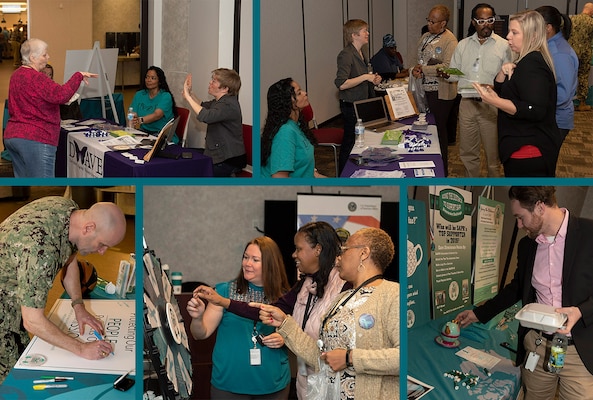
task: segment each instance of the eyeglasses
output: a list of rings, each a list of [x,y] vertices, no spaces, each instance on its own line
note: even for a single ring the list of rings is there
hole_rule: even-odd
[[[146,79],[153,81],[156,81],[158,78],[158,76],[154,75],[156,76],[152,76],[146,75],[145,78]]]
[[[495,17],[489,17],[491,18],[483,19],[479,19],[473,18],[474,21],[480,26],[484,25],[485,24],[493,24],[495,21]]]
[[[364,248],[368,246],[362,245],[354,245],[352,246],[340,246],[340,255],[343,255],[347,250],[351,249],[360,248]]]
[[[437,21],[433,21],[428,18],[426,18],[427,23],[430,25],[431,25],[442,22],[445,20]]]

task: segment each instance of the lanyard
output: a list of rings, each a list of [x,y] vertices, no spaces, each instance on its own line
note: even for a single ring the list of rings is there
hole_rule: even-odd
[[[328,320],[335,316],[352,297],[362,288],[366,285],[384,277],[381,273],[370,278],[365,281],[355,289],[353,291],[340,305],[333,308],[331,312],[327,314],[323,321],[321,325],[321,331],[322,331]]]
[[[421,53],[424,52],[424,51],[428,45],[438,38],[440,37],[443,32],[439,33],[434,36],[429,40],[428,37],[426,39],[421,49]]]
[[[302,326],[302,330],[304,330],[307,322],[311,314],[312,310],[315,305],[317,301],[317,296],[311,293],[309,293],[307,302],[303,318]]]

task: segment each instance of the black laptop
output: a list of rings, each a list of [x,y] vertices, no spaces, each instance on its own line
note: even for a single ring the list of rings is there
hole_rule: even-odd
[[[383,132],[389,129],[396,129],[405,125],[397,122],[390,121],[388,117],[385,104],[382,97],[375,97],[367,99],[353,102],[357,119],[361,119],[366,129],[378,132]]]

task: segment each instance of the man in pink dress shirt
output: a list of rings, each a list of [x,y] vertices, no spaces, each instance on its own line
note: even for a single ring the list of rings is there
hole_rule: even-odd
[[[476,321],[486,322],[519,300],[525,304],[537,302],[555,307],[556,311],[568,315],[566,326],[555,331],[569,336],[564,368],[558,373],[548,372],[546,367],[551,339],[555,332],[544,332],[520,326],[517,354],[517,362],[522,363],[531,352],[540,356],[536,366],[531,372],[522,364],[521,368],[525,399],[554,399],[558,388],[560,399],[591,399],[593,391],[593,266],[593,221],[573,215],[565,208],[557,206],[554,187],[510,187],[511,212],[517,220],[518,227],[526,231],[527,236],[520,240],[517,252],[518,264],[513,280],[494,297],[475,309],[463,311],[456,317],[463,328]]]

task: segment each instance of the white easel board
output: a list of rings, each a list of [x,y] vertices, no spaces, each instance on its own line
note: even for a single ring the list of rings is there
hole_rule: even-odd
[[[105,68],[104,72],[107,76],[100,76],[96,79],[89,79],[89,85],[83,85],[83,89],[79,91],[81,99],[106,96],[108,92],[106,87],[101,88],[100,85],[109,85],[110,93],[114,93],[116,76],[118,55],[119,49],[115,48],[97,49]],[[95,48],[88,50],[67,50],[66,54],[64,78],[64,82],[68,81],[73,74],[78,71],[96,73],[100,73],[102,69],[100,65],[99,57],[95,57]]]
[[[52,345],[36,336],[31,341],[13,368],[21,369],[106,374],[120,374],[135,368],[136,338],[135,307],[135,300],[105,300],[93,299],[84,301],[86,309],[92,314],[103,321],[105,334],[104,339],[112,344],[114,350],[113,354],[99,360],[88,360],[80,357],[68,351]],[[88,342],[97,340],[90,327],[85,326],[85,333],[81,335],[70,299],[58,299],[52,308],[48,316],[49,320],[57,326],[63,332],[83,342]]]

